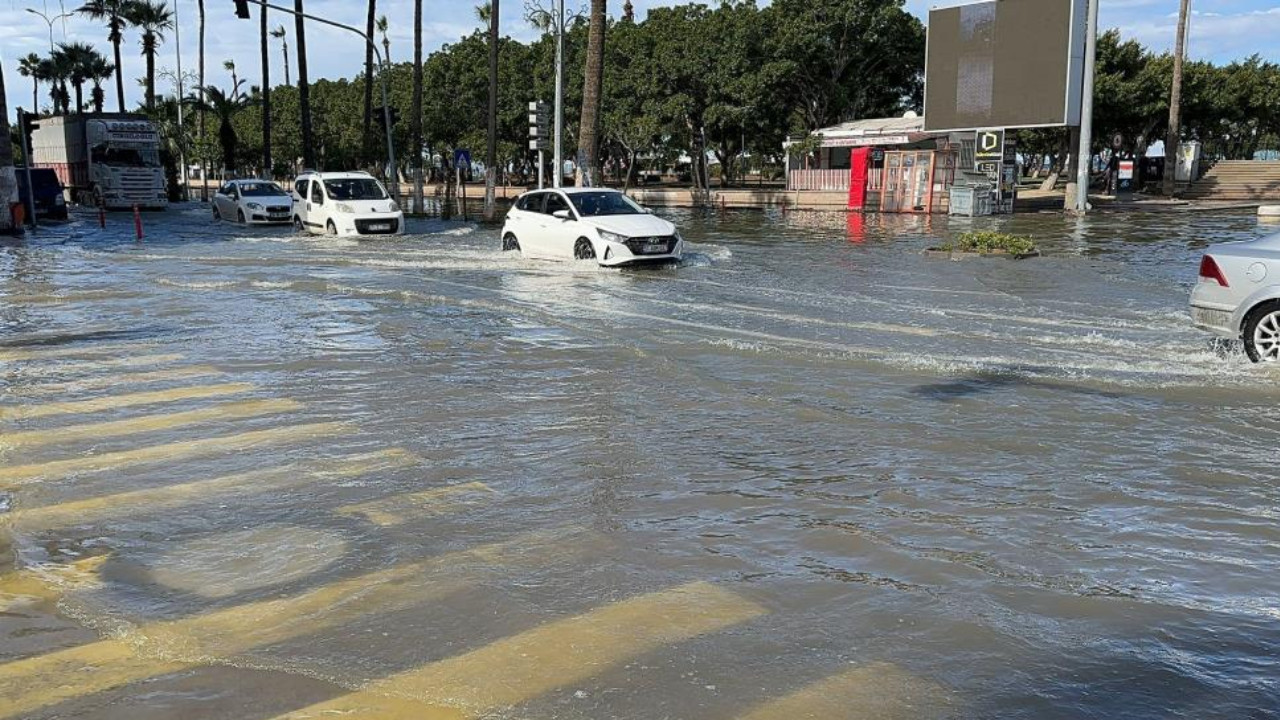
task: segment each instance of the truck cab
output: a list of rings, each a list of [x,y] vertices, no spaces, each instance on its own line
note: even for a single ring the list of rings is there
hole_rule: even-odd
[[[168,204],[166,177],[159,156],[159,136],[155,127],[145,116],[115,113],[95,113],[41,118],[32,136],[33,166],[52,168],[67,188],[72,200],[82,205],[104,207],[108,209],[128,209],[135,206],[146,209],[165,209]]]

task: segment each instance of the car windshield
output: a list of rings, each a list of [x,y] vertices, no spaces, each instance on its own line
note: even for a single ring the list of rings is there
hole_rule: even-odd
[[[351,179],[341,179],[325,180],[324,184],[330,198],[340,201],[347,200],[379,200],[386,199],[387,195],[379,183],[371,178],[355,178]]]
[[[262,183],[242,183],[238,186],[241,194],[245,197],[275,197],[288,195],[284,190],[274,183],[260,182]]]
[[[644,214],[644,210],[637,204],[624,194],[617,192],[603,192],[570,193],[569,197],[581,217],[603,216],[630,215]]]
[[[93,149],[93,161],[111,166],[134,167],[160,167],[158,151],[154,149],[145,149],[125,148],[105,146],[98,146]]]

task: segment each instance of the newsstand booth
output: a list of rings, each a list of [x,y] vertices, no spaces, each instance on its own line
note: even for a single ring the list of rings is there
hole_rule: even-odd
[[[948,133],[924,133],[922,117],[899,118],[855,121],[820,130],[821,144],[816,153],[801,158],[788,153],[788,190],[802,192],[847,193],[849,210],[906,213],[947,212],[949,187],[954,180],[960,148],[950,142]]]

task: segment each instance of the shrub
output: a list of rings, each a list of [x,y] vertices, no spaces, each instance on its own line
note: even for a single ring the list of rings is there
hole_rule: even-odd
[[[966,252],[982,254],[1005,253],[1012,255],[1029,255],[1038,251],[1031,238],[992,231],[973,231],[963,233],[941,246],[940,250],[952,252]]]

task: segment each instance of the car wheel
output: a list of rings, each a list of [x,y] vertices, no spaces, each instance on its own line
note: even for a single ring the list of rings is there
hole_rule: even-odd
[[[1274,362],[1280,359],[1280,302],[1271,302],[1258,307],[1252,311],[1246,320],[1243,335],[1246,353],[1252,362]]]
[[[242,224],[246,224],[246,217],[244,214],[243,210],[239,209],[237,211],[237,221]]]
[[[574,249],[574,257],[578,260],[591,260],[596,259],[596,253],[593,245],[590,240],[581,237],[576,243]]]
[[[293,221],[293,225],[295,232],[300,233],[306,232],[306,229],[300,217],[295,215]]]
[[[217,204],[213,202],[212,207],[212,216],[215,221],[219,221],[222,219],[220,211]]]
[[[335,223],[331,220],[327,224],[327,234],[331,236],[336,236],[338,233]]]
[[[521,250],[519,242],[515,235],[508,232],[503,238],[502,245],[502,252],[509,252],[514,251],[518,252]]]

